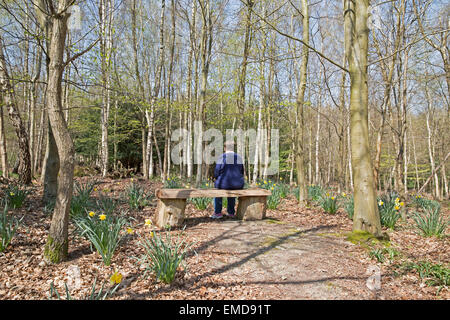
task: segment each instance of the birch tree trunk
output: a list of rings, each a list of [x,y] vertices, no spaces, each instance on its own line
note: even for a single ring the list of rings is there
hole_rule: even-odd
[[[6,141],[4,126],[3,107],[3,105],[0,105],[0,160],[1,164],[2,171],[2,175],[5,179],[9,177],[9,170],[7,162],[7,158]],[[0,101],[0,104],[4,103]]]
[[[102,97],[101,120],[101,168],[102,176],[105,177],[108,171],[109,159],[108,136],[108,125],[111,106],[110,91],[110,85],[111,79],[110,75],[111,65],[112,36],[113,4],[112,0],[100,0],[99,3],[100,29],[100,50],[101,60],[102,82]]]
[[[153,167],[150,155],[152,151],[152,141],[157,139],[153,137],[154,127],[154,115],[156,104],[157,99],[160,91],[161,83],[161,77],[164,60],[165,47],[164,40],[164,33],[165,11],[165,0],[161,0],[161,10],[159,30],[159,59],[156,71],[155,81],[152,94],[150,105],[150,111],[148,110],[145,111],[145,115],[147,122],[148,127],[147,140],[146,155],[149,166],[149,172],[148,176],[151,177],[153,176]],[[162,171],[161,162],[159,159],[161,177],[162,175]],[[154,147],[158,147],[157,145]],[[159,156],[159,149],[158,154]]]

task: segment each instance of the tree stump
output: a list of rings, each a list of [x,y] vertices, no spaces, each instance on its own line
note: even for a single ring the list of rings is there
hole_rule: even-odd
[[[267,196],[252,196],[248,197],[242,196],[238,198],[237,217],[240,220],[260,220],[265,218],[266,212],[266,202]]]
[[[156,211],[156,219],[155,223],[158,227],[162,228],[167,226],[174,227],[182,225],[184,218],[184,213],[186,205],[186,199],[159,199]]]

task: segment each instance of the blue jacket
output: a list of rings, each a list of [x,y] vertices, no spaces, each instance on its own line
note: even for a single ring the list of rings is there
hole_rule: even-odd
[[[237,154],[233,152],[228,152],[230,153],[225,153],[218,159],[215,167],[214,176],[216,179],[215,183],[215,187],[219,189],[242,189],[244,186],[244,168],[242,158]]]

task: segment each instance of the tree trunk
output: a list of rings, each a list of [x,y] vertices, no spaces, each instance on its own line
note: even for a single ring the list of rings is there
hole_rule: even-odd
[[[111,68],[112,40],[112,25],[113,3],[109,0],[100,0],[99,5],[100,27],[100,50],[101,60],[102,82],[102,96],[101,121],[101,146],[100,153],[101,173],[104,178],[108,171],[109,159],[108,136],[108,124],[111,105],[110,92],[110,84],[111,80],[110,73]]]
[[[367,231],[377,236],[381,236],[381,227],[380,218],[377,206],[373,177],[373,172],[370,155],[368,127],[368,96],[367,77],[368,35],[368,30],[367,25],[369,0],[356,0],[354,4],[352,0],[346,0],[344,8],[346,53],[350,75],[350,130],[352,149],[351,148],[354,186],[354,216],[353,231]]]
[[[25,125],[22,120],[16,103],[16,99],[13,86],[7,70],[7,66],[4,54],[4,47],[2,35],[0,35],[0,92],[3,97],[3,102],[9,113],[9,117],[17,135],[19,148],[18,153],[18,158],[19,164],[18,169],[19,179],[19,183],[29,185],[32,179],[31,174],[31,161],[29,149],[29,141]]]
[[[309,49],[304,45],[302,48],[302,59],[300,69],[300,82],[298,86],[297,98],[296,103],[297,111],[296,144],[296,156],[295,156],[297,175],[297,183],[299,190],[299,201],[300,205],[305,205],[307,200],[307,185],[304,164],[304,127],[305,123],[304,114],[304,102],[307,80],[307,74],[309,53]],[[302,0],[302,13],[303,17],[302,21],[303,27],[303,42],[309,45],[309,9],[307,0]]]
[[[205,0],[201,4],[202,19],[203,23],[202,29],[201,48],[201,63],[202,65],[201,78],[200,97],[198,105],[196,127],[197,136],[196,147],[195,153],[196,153],[197,166],[196,183],[199,184],[202,178],[202,172],[203,156],[202,152],[203,148],[203,116],[206,105],[206,94],[209,69],[211,55],[212,39],[212,25],[210,4],[209,0]]]
[[[7,161],[6,139],[5,135],[4,124],[3,110],[3,106],[0,106],[0,159],[2,171],[2,175],[5,179],[9,177],[9,171]]]
[[[62,77],[65,66],[63,59],[67,28],[67,21],[69,14],[65,9],[69,6],[70,0],[60,0],[57,14],[52,15],[52,34],[49,53],[50,58],[48,88],[48,110],[50,123],[58,150],[60,162],[60,168],[58,178],[58,184],[56,201],[49,232],[44,252],[44,257],[48,262],[55,263],[59,263],[67,258],[68,250],[68,221],[73,189],[73,172],[75,160],[75,154],[73,142],[65,120],[62,108]]]

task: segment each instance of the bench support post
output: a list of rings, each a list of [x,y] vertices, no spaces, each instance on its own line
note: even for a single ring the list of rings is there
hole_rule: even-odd
[[[186,199],[158,199],[158,203],[156,211],[156,219],[155,224],[160,228],[168,226],[173,227],[180,226],[183,222],[185,217],[184,213],[186,205]]]
[[[238,197],[237,218],[241,220],[260,220],[265,218],[266,214],[266,202],[267,196],[250,196],[248,197],[244,196]]]

